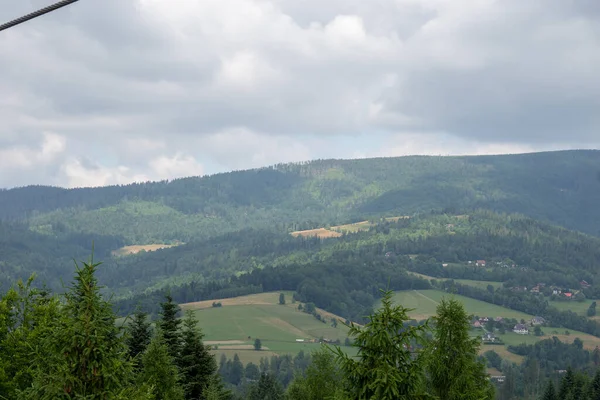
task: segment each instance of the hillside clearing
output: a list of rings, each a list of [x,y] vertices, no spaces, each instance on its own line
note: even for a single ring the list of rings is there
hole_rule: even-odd
[[[394,294],[394,302],[408,308],[415,309],[408,314],[416,320],[426,319],[436,314],[436,308],[439,303],[444,297],[448,298],[452,297],[460,301],[464,306],[468,313],[480,316],[495,317],[499,316],[504,318],[531,319],[531,315],[474,299],[459,295],[446,293],[438,290],[411,290],[407,291],[399,291]]]
[[[142,251],[150,252],[155,251],[162,249],[174,247],[181,244],[152,244],[148,245],[135,245],[125,246],[111,252],[113,256],[124,256],[129,255],[136,254]]]
[[[291,235],[295,237],[301,236],[304,237],[311,237],[315,236],[321,238],[330,238],[341,237],[342,233],[330,230],[323,228],[316,229],[291,232]]]

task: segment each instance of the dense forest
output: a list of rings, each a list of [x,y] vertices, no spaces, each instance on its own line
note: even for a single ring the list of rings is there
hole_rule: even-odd
[[[374,216],[412,215],[433,209],[453,208],[458,209],[484,208],[504,212],[515,212],[595,235],[600,234],[600,229],[595,222],[600,214],[596,205],[600,200],[600,159],[598,151],[566,151],[517,155],[458,157],[432,157],[428,156],[353,160],[322,160],[298,164],[282,164],[260,169],[227,173],[204,177],[98,188],[66,189],[36,186],[0,191],[0,219],[25,221],[35,230],[49,234],[63,230],[123,237],[128,244],[187,242],[248,228],[283,230],[312,228],[328,224],[345,223],[352,219]]]

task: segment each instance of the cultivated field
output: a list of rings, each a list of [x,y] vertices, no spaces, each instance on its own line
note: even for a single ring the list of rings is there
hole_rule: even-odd
[[[291,233],[292,236],[299,236],[308,237],[315,236],[322,238],[340,237],[344,233],[355,233],[361,231],[368,230],[375,225],[368,221],[361,221],[356,223],[334,226],[329,229],[321,228],[309,230],[297,231]],[[401,219],[411,218],[408,216],[400,216],[398,217],[394,217],[386,218],[386,220],[395,222]]]
[[[449,298],[452,296],[463,304],[468,313],[480,316],[496,317],[499,316],[506,318],[531,319],[532,316],[524,313],[459,295],[454,295],[436,290],[411,290],[409,291],[397,291],[394,297],[395,302],[405,307],[415,309],[408,314],[413,318],[419,320],[428,318],[436,314],[436,308],[443,297]]]
[[[343,343],[347,335],[347,329],[340,321],[335,329],[331,324],[331,317],[338,317],[319,309],[318,313],[327,319],[326,323],[320,322],[316,318],[297,309],[298,303],[292,304],[292,292],[285,292],[287,305],[279,305],[279,292],[272,292],[219,300],[221,307],[212,307],[213,300],[184,304],[180,306],[185,310],[189,309],[194,310],[205,337],[205,343],[216,346],[215,352],[219,358],[221,353],[231,358],[236,352],[243,362],[257,362],[262,357],[278,354],[296,354],[301,350],[308,352],[318,349],[322,345],[312,342],[322,337],[331,340],[339,339]],[[255,351],[252,346],[256,337],[262,341],[263,350]],[[342,347],[350,352],[354,349]],[[298,338],[304,342],[297,342]]]
[[[291,235],[296,237],[300,236],[305,237],[311,237],[315,236],[321,238],[328,238],[341,237],[342,233],[330,230],[323,228],[319,228],[317,229],[298,231],[292,232]]]
[[[148,252],[177,246],[178,245],[160,244],[152,244],[148,245],[137,245],[125,246],[116,250],[112,252],[113,256],[124,256],[138,253],[142,251],[146,251]]]

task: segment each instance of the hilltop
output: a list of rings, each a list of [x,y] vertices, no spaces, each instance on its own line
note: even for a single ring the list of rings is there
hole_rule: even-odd
[[[34,231],[49,235],[59,235],[65,232],[90,233],[118,237],[127,245],[171,244],[208,238],[248,228],[282,231],[294,231],[361,221],[372,217],[412,215],[436,209],[458,210],[484,208],[502,212],[515,212],[595,235],[600,235],[600,227],[596,222],[600,216],[600,210],[596,205],[600,200],[600,152],[587,150],[492,156],[441,157],[423,156],[353,160],[322,160],[299,164],[282,164],[260,169],[219,174],[210,176],[97,188],[65,189],[53,187],[33,186],[0,191],[0,219],[25,221]]]

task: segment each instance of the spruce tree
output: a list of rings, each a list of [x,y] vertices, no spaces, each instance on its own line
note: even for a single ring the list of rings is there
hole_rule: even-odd
[[[138,305],[135,312],[134,317],[131,323],[127,328],[128,334],[126,341],[131,359],[137,359],[138,355],[142,354],[146,349],[150,342],[152,337],[151,326],[150,322],[147,319],[147,314],[143,312]]]
[[[477,360],[480,342],[478,338],[469,337],[470,319],[462,304],[454,299],[443,299],[437,308],[437,314],[433,319],[435,324],[434,337],[429,344],[427,360],[427,368],[429,380],[429,386],[437,397],[441,400],[469,400],[494,399],[494,388],[487,378],[484,365]]]
[[[186,312],[182,337],[183,342],[178,363],[182,374],[182,381],[185,392],[186,399],[202,399],[206,397],[203,394],[211,381],[216,376],[217,370],[217,364],[214,355],[211,354],[209,348],[203,344],[202,340],[204,335],[197,327],[197,321],[192,310]]]
[[[150,343],[148,347],[142,356],[142,370],[139,377],[140,383],[148,385],[151,389],[155,399],[168,400],[184,400],[184,392],[179,381],[179,373],[173,359],[169,354],[168,349],[161,331],[159,330]]]
[[[590,386],[589,400],[600,400],[600,369],[598,369],[595,374]]]
[[[284,400],[284,392],[281,386],[274,377],[270,374],[266,374],[262,373],[260,378],[258,382],[251,385],[247,396],[248,400]]]
[[[542,397],[542,400],[558,400],[554,385],[552,381],[549,381],[545,389],[544,393]]]
[[[347,382],[347,389],[351,398],[380,400],[387,399],[421,399],[428,398],[426,391],[423,367],[423,358],[418,354],[413,356],[411,349],[412,343],[422,341],[426,326],[409,326],[405,324],[411,319],[408,315],[409,309],[392,304],[393,291],[384,291],[382,299],[382,305],[380,309],[369,317],[369,321],[362,327],[352,324],[349,331],[349,336],[354,337],[353,346],[358,348],[357,358],[350,356],[338,347],[335,351],[336,357]]]
[[[84,399],[88,400],[121,399],[136,399],[147,398],[147,393],[134,385],[133,365],[128,359],[127,349],[121,331],[115,324],[115,316],[111,304],[102,298],[95,274],[100,263],[96,263],[92,260],[81,267],[76,263],[75,281],[64,296],[65,302],[59,316],[35,349],[35,357],[34,362],[37,368],[34,372],[33,382],[22,397],[39,400],[62,399]]]
[[[565,399],[572,393],[575,383],[575,377],[572,368],[569,366],[567,369],[566,373],[561,382],[558,395],[559,400]]]
[[[161,317],[158,322],[158,325],[161,329],[164,341],[167,346],[169,353],[174,360],[178,360],[181,344],[181,334],[179,330],[181,320],[177,318],[177,315],[180,310],[179,306],[174,302],[172,297],[169,292],[165,297],[166,298],[166,302],[161,303]]]

